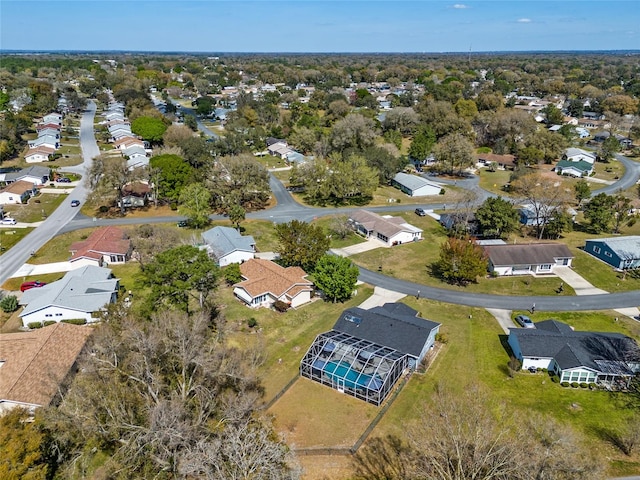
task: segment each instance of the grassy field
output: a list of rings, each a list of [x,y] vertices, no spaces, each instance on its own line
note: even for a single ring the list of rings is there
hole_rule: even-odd
[[[491,405],[497,406],[503,403],[518,414],[536,411],[570,424],[586,438],[593,448],[604,452],[612,461],[612,474],[621,475],[640,472],[640,457],[624,457],[599,435],[600,429],[623,425],[632,412],[625,408],[607,392],[568,388],[564,388],[550,381],[549,375],[520,372],[512,379],[507,374],[508,353],[505,348],[506,338],[495,320],[484,310],[459,307],[428,300],[418,300],[407,297],[406,302],[421,311],[423,316],[442,323],[441,331],[448,340],[425,375],[414,375],[373,433],[376,437],[390,433],[402,436],[407,421],[421,413],[436,384],[440,383],[456,392],[460,392],[478,383],[491,397]],[[543,316],[565,321],[579,330],[615,331],[639,337],[639,327],[633,321],[621,318],[619,322],[614,321],[614,312],[591,312],[566,313],[562,312]]]
[[[492,172],[485,168],[481,168],[479,171],[479,186],[488,191],[504,197],[510,195],[502,189],[509,182],[511,171],[507,170],[500,170]]]
[[[6,205],[4,210],[19,222],[33,223],[42,221],[54,211],[63,202],[66,197],[64,194],[41,194],[36,197],[30,199],[28,204],[14,205]]]
[[[2,227],[0,230],[0,255],[4,254],[16,244],[23,238],[29,234],[34,229],[30,227],[28,228],[22,228]]]
[[[218,295],[223,314],[235,329],[235,333],[228,338],[232,343],[252,351],[259,349],[264,350],[264,362],[259,369],[265,390],[265,401],[269,401],[293,378],[297,375],[300,361],[316,335],[331,329],[341,312],[346,308],[358,305],[371,294],[372,288],[365,286],[359,286],[357,295],[347,302],[335,304],[318,300],[294,310],[281,314],[272,310],[262,309],[252,310],[235,298],[231,288],[219,288]],[[254,318],[259,324],[253,329],[247,327],[248,318]]]

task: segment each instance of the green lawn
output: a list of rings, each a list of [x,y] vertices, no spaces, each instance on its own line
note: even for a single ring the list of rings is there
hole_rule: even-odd
[[[503,186],[509,183],[511,172],[510,170],[500,170],[492,172],[485,168],[481,168],[479,171],[479,186],[485,190],[503,196],[509,196],[509,194],[503,190]]]
[[[626,458],[598,436],[597,429],[623,425],[632,412],[622,406],[607,392],[565,388],[551,381],[548,375],[541,373],[518,372],[513,379],[507,375],[508,354],[504,346],[506,338],[496,321],[484,310],[444,304],[429,300],[418,300],[408,297],[404,301],[422,312],[422,316],[442,323],[441,331],[448,340],[425,375],[414,375],[373,433],[374,437],[391,433],[402,436],[407,420],[415,416],[432,393],[436,384],[440,383],[456,392],[460,392],[478,383],[490,397],[492,406],[498,406],[502,402],[519,415],[533,411],[552,416],[562,422],[567,422],[587,438],[594,448],[606,453],[610,459],[615,460],[611,474],[622,475],[638,472],[638,458]],[[640,333],[638,325],[631,320],[621,319],[615,323],[613,312],[588,312],[566,313],[562,312],[545,316],[565,321],[580,330],[615,331],[636,336]]]
[[[3,289],[10,291],[19,291],[22,283],[26,281],[36,281],[36,280],[48,283],[58,280],[64,276],[65,272],[58,272],[49,274],[35,275],[12,278],[8,279],[2,286]]]
[[[89,229],[83,229],[65,233],[57,236],[52,239],[40,248],[28,263],[35,264],[42,264],[68,261],[71,255],[69,248],[72,244],[86,239],[96,228]]]
[[[19,222],[23,222],[30,223],[43,221],[48,216],[63,202],[66,197],[64,194],[41,194],[36,197],[30,199],[28,204],[16,205],[6,205],[4,210]]]
[[[4,227],[0,229],[0,255],[5,253],[33,230],[31,227],[27,228],[16,228]]]
[[[313,221],[313,224],[321,226],[331,235],[331,241],[330,248],[342,248],[367,241],[362,236],[358,235],[354,232],[350,232],[346,237],[342,239],[331,233],[332,231],[332,223],[336,218],[336,216],[325,216]],[[346,216],[340,216],[337,218],[343,218],[346,222]]]
[[[233,296],[232,288],[220,287],[218,291],[222,312],[229,323],[236,327],[236,332],[229,338],[232,344],[236,344],[249,351],[255,352],[259,349],[264,350],[264,362],[258,370],[265,389],[265,401],[269,401],[276,394],[293,378],[298,375],[299,363],[314,338],[320,333],[330,330],[341,312],[345,309],[362,303],[373,292],[370,286],[359,286],[357,295],[347,302],[335,304],[319,300],[283,314],[267,309],[250,309]],[[248,318],[255,318],[259,325],[252,329],[247,327]]]

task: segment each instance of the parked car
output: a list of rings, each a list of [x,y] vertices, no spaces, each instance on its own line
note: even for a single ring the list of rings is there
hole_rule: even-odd
[[[182,220],[177,223],[178,228],[179,227],[182,228],[189,227],[190,223],[189,220]]]
[[[46,282],[34,281],[27,281],[29,282],[24,282],[22,283],[20,288],[21,292],[32,289],[33,288],[37,288],[45,286],[47,284]]]
[[[71,206],[73,207],[77,207],[80,206],[80,201],[78,200],[72,200],[71,202]]]
[[[419,216],[426,216],[426,211],[422,208],[416,208],[415,210],[415,214]]]
[[[56,182],[63,183],[71,183],[71,182],[70,178],[66,177],[58,177],[56,180]]]
[[[518,315],[514,318],[518,324],[524,328],[536,328],[533,322],[532,321],[528,316],[524,315]]]
[[[6,217],[2,219],[1,224],[4,225],[16,225],[17,221],[13,218]]]

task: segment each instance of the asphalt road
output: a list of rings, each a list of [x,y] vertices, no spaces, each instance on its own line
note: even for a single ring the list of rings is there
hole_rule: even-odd
[[[58,208],[37,228],[25,237],[7,252],[0,257],[0,284],[2,284],[30,258],[31,252],[35,252],[59,233],[79,212],[79,208],[71,207],[71,201],[75,199],[84,202],[88,194],[88,190],[84,182],[80,182]],[[96,109],[95,102],[90,102],[81,119],[80,134],[80,141],[84,163],[64,170],[84,175],[89,167],[93,158],[99,154],[99,150],[95,140],[93,123]]]

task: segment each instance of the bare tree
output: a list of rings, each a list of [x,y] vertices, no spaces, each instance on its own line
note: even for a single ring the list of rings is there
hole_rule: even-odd
[[[122,157],[111,157],[104,155],[100,155],[94,158],[88,174],[88,180],[89,186],[93,189],[95,194],[99,195],[103,198],[114,200],[114,195],[117,206],[118,204],[123,215],[125,214],[125,209],[123,201],[123,190],[126,185],[141,178],[143,174],[143,169],[130,169],[127,165],[127,160]]]

